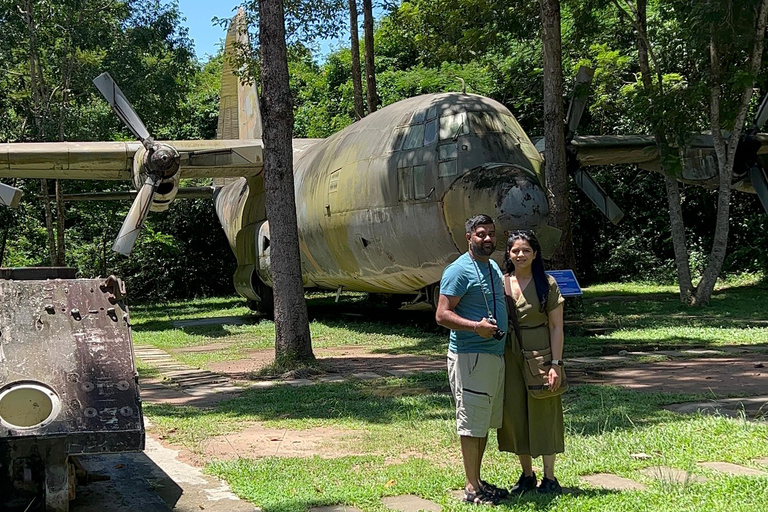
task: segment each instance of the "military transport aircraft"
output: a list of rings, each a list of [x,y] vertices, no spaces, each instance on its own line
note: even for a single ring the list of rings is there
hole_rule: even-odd
[[[548,209],[541,153],[505,106],[484,96],[457,92],[417,96],[389,105],[325,139],[294,139],[294,178],[304,287],[332,290],[343,289],[409,297],[435,303],[442,269],[466,249],[464,220],[482,211],[496,218],[497,230],[532,229],[539,235],[545,254],[555,246],[560,233],[547,225]],[[0,177],[132,180],[138,192],[116,240],[113,250],[128,255],[149,210],[162,211],[178,196],[180,178],[231,178],[213,193],[217,215],[239,263],[234,278],[236,290],[256,309],[271,310],[270,239],[262,177],[263,155],[260,111],[255,86],[241,83],[228,63],[224,65],[217,140],[155,142],[109,75],[103,74],[93,81],[140,142],[83,142],[0,144]],[[573,137],[587,99],[573,101],[567,118],[569,151],[575,180],[609,219],[617,223],[623,214],[580,166],[633,162],[646,169],[659,171],[659,159],[652,137],[632,136]],[[716,177],[711,140],[703,136],[692,144],[683,177],[689,182],[708,185]],[[762,165],[753,164],[757,171],[739,178],[733,188],[750,192],[767,185]],[[227,35],[226,50],[245,42],[240,16],[234,17]],[[768,153],[768,135],[754,132],[748,161],[757,162],[757,154]],[[0,202],[13,206],[19,200],[19,192],[5,185],[0,186]],[[580,72],[577,82],[589,81],[587,70]]]

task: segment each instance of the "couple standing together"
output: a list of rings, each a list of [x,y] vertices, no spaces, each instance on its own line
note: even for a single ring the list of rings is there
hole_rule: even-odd
[[[531,231],[514,231],[508,238],[504,260],[504,273],[490,257],[497,247],[494,221],[488,215],[477,215],[466,222],[466,234],[469,250],[446,268],[442,276],[436,319],[438,324],[451,329],[448,356],[448,374],[456,408],[456,420],[466,478],[464,501],[478,504],[495,504],[510,493],[519,494],[534,490],[543,493],[561,493],[562,489],[554,475],[555,454],[564,451],[564,432],[561,396],[531,399],[523,374],[525,362],[523,351],[539,351],[551,348],[552,362],[543,378],[551,391],[559,389],[564,377],[562,368],[563,334],[563,298],[554,279],[545,274],[539,243]],[[509,491],[480,479],[480,468],[487,441],[488,429],[498,429],[498,450],[517,453],[523,471],[516,484]],[[532,467],[532,458],[543,456],[543,478],[537,489],[537,479]],[[519,329],[509,317],[506,295],[511,298]]]

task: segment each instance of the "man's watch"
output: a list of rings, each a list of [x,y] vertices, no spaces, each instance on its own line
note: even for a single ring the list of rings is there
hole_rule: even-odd
[[[559,366],[563,366],[563,361],[560,359],[552,359],[551,364],[554,365]]]

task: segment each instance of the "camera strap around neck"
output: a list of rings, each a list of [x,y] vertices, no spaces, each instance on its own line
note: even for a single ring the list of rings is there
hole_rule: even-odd
[[[497,319],[496,314],[495,288],[493,282],[493,277],[492,268],[489,260],[488,264],[489,272],[489,276],[491,283],[491,291],[493,303],[493,312],[491,312],[490,306],[487,299],[485,286],[484,286],[482,277],[480,272],[479,267],[475,259],[474,259],[470,253],[470,259],[472,260],[481,289],[482,294],[485,302],[488,315],[489,319],[492,318],[495,320]]]

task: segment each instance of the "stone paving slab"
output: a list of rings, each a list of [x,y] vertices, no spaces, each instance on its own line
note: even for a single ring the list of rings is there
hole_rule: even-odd
[[[743,476],[757,476],[768,477],[768,472],[762,471],[736,464],[725,462],[704,462],[697,464],[700,466],[705,468],[727,473],[732,475]]]
[[[255,382],[249,383],[250,388],[251,387],[264,388],[270,388],[275,386],[281,382],[275,381],[257,381]]]
[[[431,501],[412,495],[403,495],[399,496],[382,498],[382,503],[387,507],[392,510],[400,512],[442,512],[442,507]]]
[[[647,486],[639,482],[608,473],[600,473],[596,474],[586,475],[579,477],[584,481],[593,486],[598,488],[618,491],[629,490],[645,490]]]
[[[346,505],[337,505],[333,506],[314,507],[309,509],[309,512],[362,512],[361,510],[355,507]]]
[[[293,386],[297,387],[314,385],[315,381],[308,379],[289,379],[282,382],[284,383]]]
[[[415,372],[411,370],[402,370],[393,369],[389,370],[386,370],[385,373],[395,377],[403,377],[410,376],[415,374]]]
[[[338,375],[332,375],[328,376],[323,376],[318,378],[318,381],[322,383],[336,383],[343,382],[346,380],[344,376]]]
[[[352,374],[352,377],[357,379],[364,380],[373,380],[382,378],[382,376],[376,373],[372,372],[359,372],[361,373],[356,373]]]
[[[663,466],[653,466],[641,470],[641,473],[649,477],[657,479],[681,484],[690,482],[703,483],[707,481],[707,478],[699,475],[694,474],[675,468]]]
[[[750,397],[714,400],[699,402],[689,402],[669,405],[662,408],[683,414],[690,414],[699,411],[703,413],[716,413],[737,418],[744,414],[749,418],[763,420],[768,416],[768,395]]]

